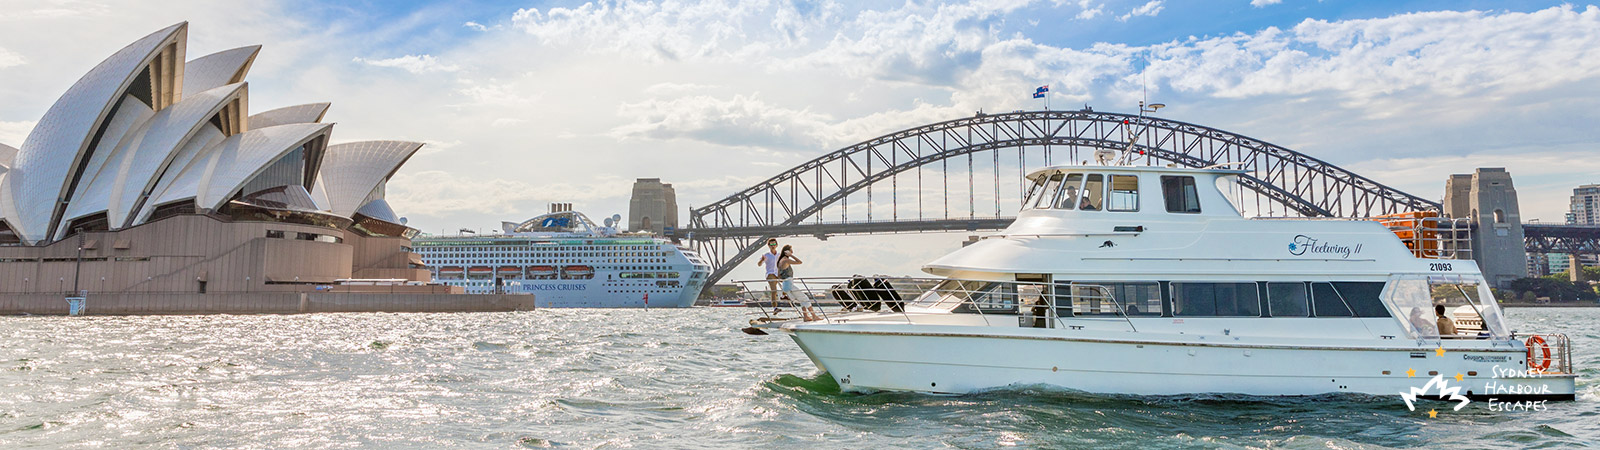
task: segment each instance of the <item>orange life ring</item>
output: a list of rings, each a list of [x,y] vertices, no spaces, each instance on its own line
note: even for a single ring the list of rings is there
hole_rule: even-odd
[[[1551,350],[1544,339],[1539,336],[1533,336],[1526,340],[1527,354],[1527,362],[1530,370],[1544,371],[1550,367],[1551,363],[1552,354]],[[1534,361],[1534,345],[1537,344],[1542,350],[1542,361],[1540,365],[1535,366]]]

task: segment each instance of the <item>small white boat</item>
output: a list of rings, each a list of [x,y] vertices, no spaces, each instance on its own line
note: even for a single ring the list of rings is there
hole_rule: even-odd
[[[1464,232],[1426,214],[1404,214],[1381,219],[1243,218],[1221,187],[1238,171],[1157,167],[1057,166],[1033,172],[1025,207],[1010,228],[924,265],[933,278],[797,279],[795,284],[810,298],[838,300],[847,310],[832,308],[811,321],[770,317],[752,321],[751,334],[782,333],[792,337],[809,358],[848,391],[885,390],[960,393],[1011,386],[1048,385],[1093,393],[1150,395],[1235,394],[1273,396],[1335,393],[1451,395],[1506,400],[1573,400],[1575,378],[1568,341],[1562,334],[1531,334],[1510,331],[1474,261],[1448,258],[1468,251]],[[1439,335],[1436,304],[1450,311],[1458,332]],[[750,299],[767,298],[765,280],[743,281]]]

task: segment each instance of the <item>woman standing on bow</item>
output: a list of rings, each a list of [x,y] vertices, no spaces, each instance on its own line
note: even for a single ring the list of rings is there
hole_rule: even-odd
[[[811,301],[810,296],[797,290],[793,282],[794,274],[793,266],[804,262],[795,256],[792,245],[783,245],[778,261],[779,278],[783,280],[784,297],[792,301],[798,301],[801,305],[801,312],[804,320],[810,321],[819,319],[814,311],[814,302]]]

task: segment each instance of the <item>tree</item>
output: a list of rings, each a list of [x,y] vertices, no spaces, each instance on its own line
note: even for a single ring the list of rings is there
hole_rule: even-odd
[[[1524,278],[1512,281],[1509,287],[1515,291],[1531,292],[1539,297],[1548,297],[1553,301],[1564,302],[1582,300],[1592,300],[1596,298],[1596,293],[1587,283],[1583,282],[1576,283],[1568,281],[1564,278],[1558,279],[1551,277],[1539,277],[1537,278]]]

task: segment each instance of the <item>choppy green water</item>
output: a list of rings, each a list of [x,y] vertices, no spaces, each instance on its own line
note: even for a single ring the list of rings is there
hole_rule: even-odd
[[[1053,447],[1382,448],[1386,447],[1559,448],[1600,445],[1600,309],[1515,309],[1508,312],[1514,328],[1564,331],[1573,338],[1582,394],[1576,403],[1552,403],[1546,412],[1495,412],[1478,403],[1435,419],[1406,410],[1398,397],[1341,397],[1281,399],[1112,397],[1023,389],[966,396],[933,396],[901,393],[843,394],[785,337],[750,337],[737,332],[746,311],[730,307],[686,310],[557,310],[496,314],[341,314],[278,316],[124,317],[0,317],[0,448],[103,447],[209,448],[520,447],[635,448],[932,448]]]

